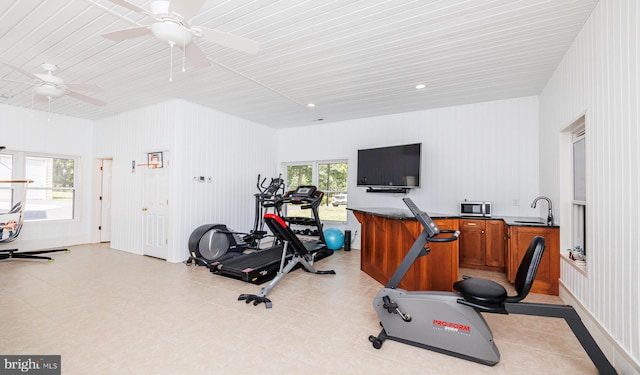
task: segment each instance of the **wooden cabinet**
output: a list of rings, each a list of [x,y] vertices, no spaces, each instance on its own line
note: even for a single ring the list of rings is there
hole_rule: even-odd
[[[485,220],[460,219],[460,235],[459,239],[460,263],[460,267],[467,268],[483,268],[485,264]]]
[[[491,270],[505,273],[507,242],[507,227],[503,220],[487,220],[486,223],[485,246],[485,265]]]
[[[399,287],[408,290],[431,290],[452,291],[453,282],[458,281],[458,267],[471,268],[506,273],[509,281],[514,284],[518,267],[530,243],[534,236],[544,236],[546,247],[531,292],[558,296],[559,290],[560,256],[559,252],[559,227],[516,225],[507,225],[503,219],[486,219],[448,218],[435,220],[441,230],[460,230],[461,234],[458,241],[443,243],[429,243],[430,253],[416,260],[402,280]],[[368,212],[352,210],[361,225],[361,270],[385,286],[393,275],[411,246],[422,230],[420,223],[411,217],[399,217],[395,218]]]
[[[560,258],[559,251],[559,227],[521,226],[510,226],[508,229],[508,246],[507,275],[509,282],[514,283],[517,271],[521,261],[533,237],[537,236],[541,236],[545,238],[545,249],[532,287],[531,292],[553,295],[559,295]]]
[[[385,286],[389,281],[414,242],[422,231],[420,223],[414,219],[396,219],[356,210],[352,211],[361,225],[361,270]],[[429,243],[430,253],[416,260],[398,286],[409,291],[426,290],[453,291],[452,286],[458,278],[458,241],[442,243]],[[458,219],[434,220],[441,230],[447,229],[458,230]]]
[[[503,220],[469,219],[460,219],[460,231],[461,233],[459,241],[460,259],[460,267],[479,269],[501,272],[505,271],[506,234],[505,229],[505,224]]]

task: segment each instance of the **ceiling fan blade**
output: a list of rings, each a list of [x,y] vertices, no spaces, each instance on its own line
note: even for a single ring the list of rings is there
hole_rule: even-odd
[[[193,30],[203,38],[213,43],[245,52],[252,54],[256,54],[260,48],[260,44],[256,41],[239,36],[216,30],[199,27],[194,27],[190,30]]]
[[[203,67],[210,66],[211,62],[199,47],[193,42],[185,46],[185,53],[186,57],[189,61],[194,67]]]
[[[12,69],[32,79],[40,81],[40,78],[39,78],[35,75],[21,68],[10,64],[4,63],[6,65]]]
[[[73,91],[69,91],[68,95],[82,101],[84,101],[91,104],[99,106],[103,106],[107,104],[106,102],[87,96]]]
[[[87,83],[66,83],[64,84],[68,89],[75,90],[86,91],[101,92],[105,90],[97,84]]]
[[[121,6],[138,13],[142,14],[147,15],[148,12],[146,10],[124,0],[109,0],[113,3]]]
[[[116,41],[122,41],[153,34],[148,26],[142,26],[140,27],[128,28],[107,33],[100,35],[105,38]]]
[[[174,14],[180,17],[184,20],[189,21],[198,11],[204,4],[206,0],[171,0],[169,4],[169,13]]]

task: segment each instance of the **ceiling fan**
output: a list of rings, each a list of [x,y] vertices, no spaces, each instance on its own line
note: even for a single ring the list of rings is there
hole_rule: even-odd
[[[47,63],[43,63],[41,66],[47,73],[31,73],[19,67],[4,63],[9,67],[14,70],[33,80],[33,82],[23,82],[33,85],[33,102],[42,102],[49,101],[68,95],[76,99],[98,106],[103,106],[108,103],[79,93],[74,90],[99,92],[103,90],[99,85],[88,83],[65,83],[63,79],[53,74],[57,69],[56,65]]]
[[[219,45],[256,55],[260,48],[259,42],[250,39],[220,31],[198,26],[191,26],[190,21],[207,0],[187,0],[153,1],[150,5],[150,12],[125,0],[109,0],[113,3],[154,19],[154,23],[150,25],[130,28],[111,32],[101,35],[105,38],[116,41],[122,41],[153,34],[160,41],[168,43],[171,47],[176,46],[183,49],[184,56],[196,67],[203,67],[211,65],[211,63],[201,49],[192,41],[194,37],[199,37]]]

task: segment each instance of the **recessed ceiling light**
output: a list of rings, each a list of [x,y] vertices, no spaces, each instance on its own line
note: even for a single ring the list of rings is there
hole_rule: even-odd
[[[423,89],[427,86],[424,84],[418,84],[414,87],[417,89]]]
[[[315,104],[313,103],[309,103],[308,102],[307,107],[315,107]]]

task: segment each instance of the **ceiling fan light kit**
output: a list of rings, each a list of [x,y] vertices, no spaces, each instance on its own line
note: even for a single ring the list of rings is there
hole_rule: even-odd
[[[34,86],[33,91],[38,95],[53,99],[55,98],[59,98],[65,95],[65,90],[57,87],[44,84],[45,85],[39,86]]]
[[[192,42],[192,34],[180,24],[170,20],[162,22],[157,22],[151,25],[151,30],[154,35],[159,40],[182,48]]]

